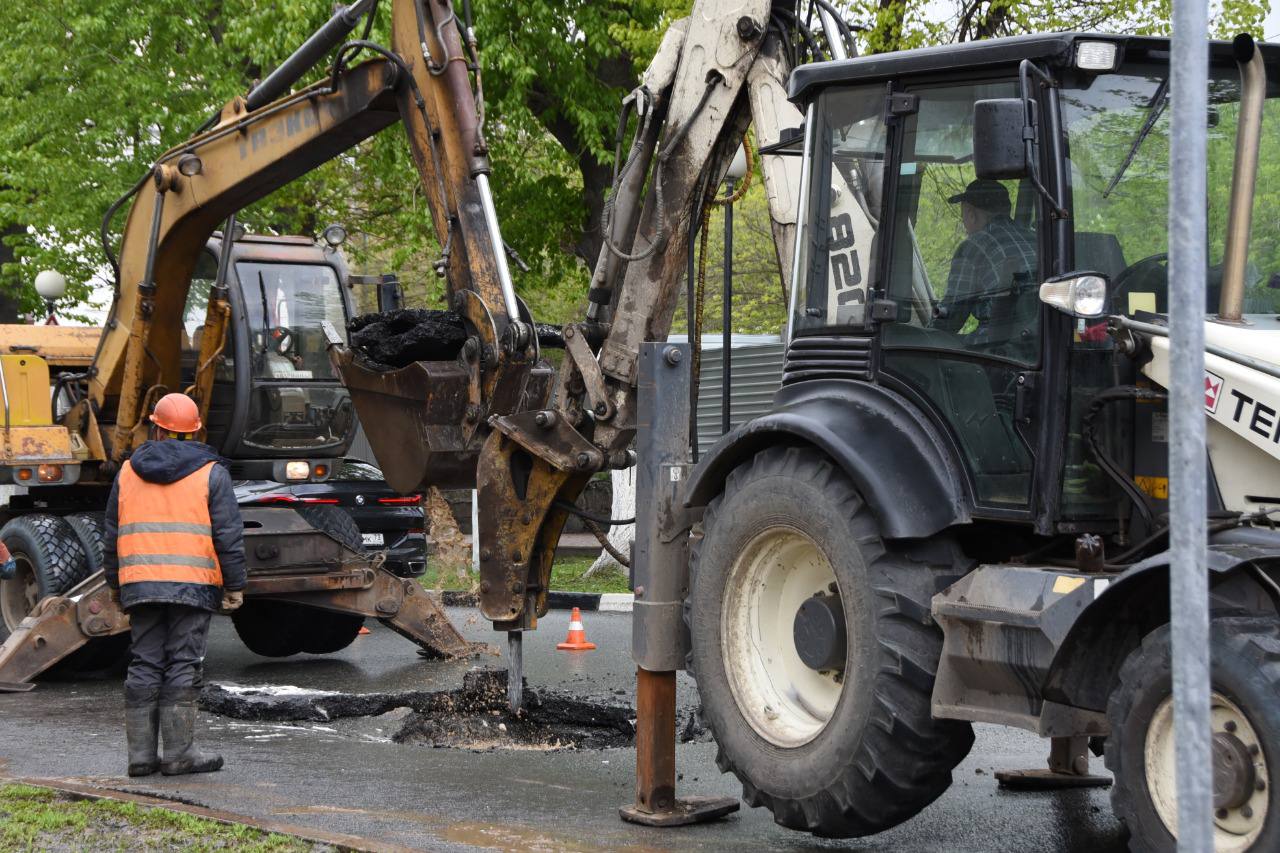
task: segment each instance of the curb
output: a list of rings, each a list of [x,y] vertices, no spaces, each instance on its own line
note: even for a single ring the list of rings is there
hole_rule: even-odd
[[[597,611],[631,613],[634,607],[634,595],[630,593],[591,593],[560,591],[553,590],[548,593],[548,608],[556,610],[567,610],[577,607],[581,610],[590,612]],[[442,603],[446,606],[461,607],[478,607],[478,596],[471,592],[446,590],[440,593]]]
[[[133,804],[146,809],[157,809],[188,814],[232,826],[248,826],[264,832],[292,836],[314,844],[330,846],[339,851],[362,853],[409,853],[411,848],[356,836],[303,827],[287,823],[230,812],[139,790],[126,790],[90,784],[71,779],[13,777],[0,774],[0,783],[11,783],[58,791],[74,799],[107,800]]]

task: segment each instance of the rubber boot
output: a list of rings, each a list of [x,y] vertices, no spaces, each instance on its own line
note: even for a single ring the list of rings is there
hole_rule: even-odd
[[[159,731],[158,689],[141,689],[125,688],[125,711],[128,748],[128,776],[135,777],[151,775],[161,768],[158,752]]]
[[[163,738],[163,758],[160,771],[167,776],[218,771],[223,765],[223,759],[220,755],[203,753],[197,750],[193,744],[197,707],[198,688],[177,688],[161,694],[159,711],[160,725]]]

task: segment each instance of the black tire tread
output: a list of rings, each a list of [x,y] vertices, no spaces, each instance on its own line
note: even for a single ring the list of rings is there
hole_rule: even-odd
[[[8,544],[10,537],[16,535],[28,538],[44,558],[44,577],[40,578],[42,596],[61,595],[88,577],[88,557],[78,535],[65,520],[56,516],[41,514],[30,514],[13,519],[0,530],[0,538]]]
[[[64,519],[77,535],[86,554],[87,562],[87,576],[101,571],[104,559],[105,541],[105,522],[103,513],[77,513],[68,516]]]
[[[349,513],[337,506],[323,504],[301,505],[294,506],[295,511],[310,525],[332,537],[348,548],[359,553],[364,553],[361,531],[355,521]]]
[[[777,824],[829,837],[861,836],[879,832],[913,816],[943,793],[951,783],[951,771],[968,753],[974,740],[970,724],[931,717],[931,692],[942,647],[942,632],[930,616],[930,598],[964,574],[967,563],[953,542],[939,537],[890,550],[879,535],[876,521],[851,482],[826,456],[810,448],[791,447],[767,449],[729,474],[724,490],[705,508],[703,531],[713,529],[725,497],[758,477],[780,475],[808,481],[845,509],[865,558],[880,630],[877,671],[874,680],[875,707],[857,753],[838,779],[803,800],[787,799],[759,789],[718,747],[716,761],[722,772],[734,772],[743,786],[743,799],[750,805],[770,808]],[[694,536],[691,544],[690,579],[698,572],[703,538]],[[687,597],[684,606],[685,623],[692,627],[692,605]],[[690,675],[695,676],[691,651],[686,662]],[[715,736],[714,722],[706,720]]]

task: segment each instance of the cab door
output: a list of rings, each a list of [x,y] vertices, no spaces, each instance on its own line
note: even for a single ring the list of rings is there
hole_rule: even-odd
[[[879,318],[885,319],[878,332],[879,379],[914,398],[950,436],[969,479],[976,508],[982,515],[1024,517],[1031,514],[1036,442],[1031,428],[1033,394],[1041,367],[1043,314],[1037,287],[1045,276],[1042,203],[1028,181],[977,181],[973,164],[973,105],[978,100],[1018,97],[1018,81],[1012,76],[981,81],[928,83],[907,87],[898,99],[910,107],[901,111],[891,174],[886,182],[890,228]]]

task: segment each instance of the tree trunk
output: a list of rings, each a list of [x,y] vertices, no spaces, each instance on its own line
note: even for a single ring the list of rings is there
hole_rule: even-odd
[[[19,275],[0,274],[0,323],[12,324],[21,322],[20,313],[22,307],[21,292],[24,283]],[[0,233],[0,268],[15,261],[13,249],[8,245],[7,239],[27,232],[25,225],[6,225]]]
[[[635,467],[611,471],[612,497],[611,518],[633,518],[636,511]],[[635,537],[635,524],[611,526],[608,538],[611,545],[624,554],[628,554]],[[626,569],[604,549],[590,569],[585,573],[584,577],[590,577],[615,571],[625,573]]]

